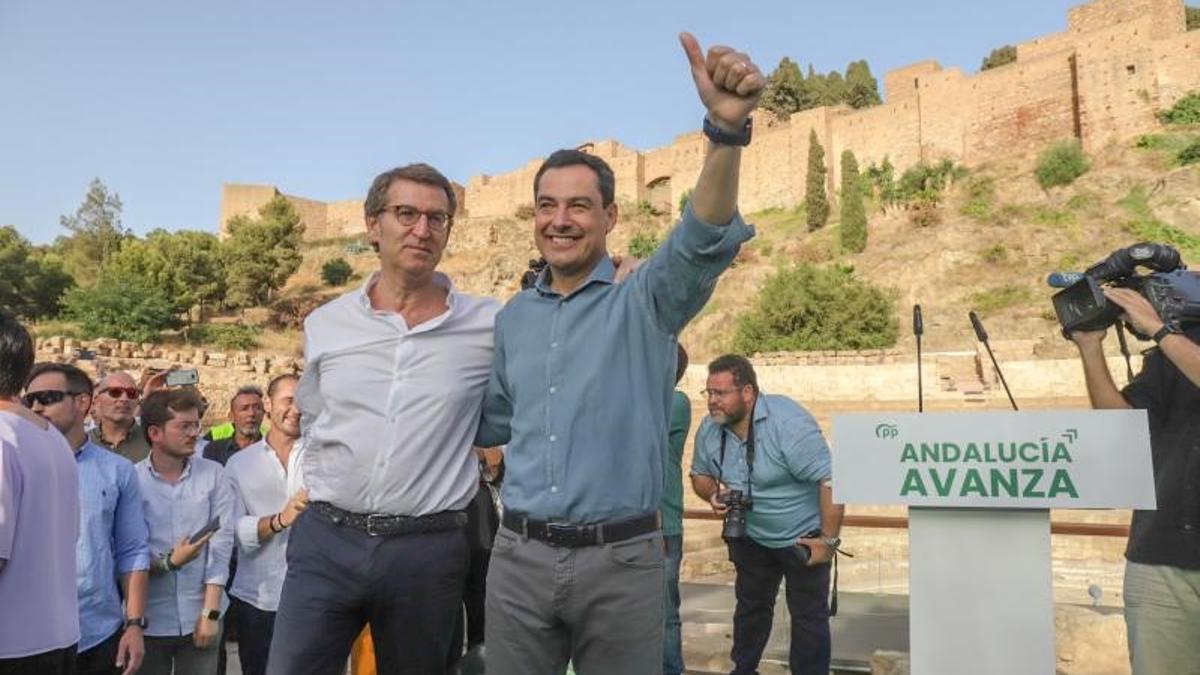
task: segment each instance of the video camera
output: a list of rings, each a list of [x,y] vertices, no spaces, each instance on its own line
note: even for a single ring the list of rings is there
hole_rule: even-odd
[[[1133,289],[1146,298],[1164,322],[1182,327],[1200,321],[1200,274],[1188,271],[1176,249],[1165,244],[1143,242],[1112,252],[1107,258],[1092,266],[1082,273],[1053,273],[1047,281],[1052,286],[1064,288],[1051,298],[1064,336],[1070,339],[1071,332],[1103,330],[1118,322],[1123,310],[1103,296],[1102,285]],[[1138,266],[1153,270],[1150,274],[1140,275],[1135,273]],[[1149,339],[1127,324],[1129,331],[1142,340]]]

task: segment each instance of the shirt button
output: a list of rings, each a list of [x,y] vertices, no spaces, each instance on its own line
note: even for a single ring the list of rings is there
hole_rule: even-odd
[[[550,345],[551,348],[557,348],[558,344],[558,343],[556,340],[554,343],[553,341]]]
[[[557,439],[556,435],[553,435],[553,434],[549,436],[549,441],[551,442],[555,442]]]
[[[557,493],[558,491],[558,487],[556,486],[552,486],[551,488],[551,492],[553,493]]]
[[[553,394],[554,393],[555,393],[557,389],[556,386],[551,386],[549,389],[549,393]]]

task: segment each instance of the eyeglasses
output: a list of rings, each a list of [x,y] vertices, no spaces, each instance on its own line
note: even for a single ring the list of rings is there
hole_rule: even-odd
[[[104,389],[100,390],[99,394],[106,394],[111,398],[115,399],[126,398],[130,400],[136,400],[140,398],[140,393],[138,389],[131,387],[109,387]]]
[[[190,432],[194,431],[198,432],[201,427],[201,423],[198,421],[178,421],[180,422],[171,421],[167,424],[172,424],[181,431],[186,432]]]
[[[22,401],[27,408],[32,408],[35,402],[45,406],[53,405],[62,401],[67,397],[78,395],[79,392],[56,390],[42,390],[44,391],[28,392],[22,397]]]
[[[740,387],[729,389],[708,389],[708,388],[700,390],[700,396],[705,399],[714,398],[712,397],[722,398],[732,393],[739,391]]]
[[[432,231],[438,233],[445,233],[451,221],[451,215],[442,211],[425,211],[406,205],[385,206],[384,211],[390,211],[399,223],[405,227],[415,227],[422,215],[425,217],[428,228]]]

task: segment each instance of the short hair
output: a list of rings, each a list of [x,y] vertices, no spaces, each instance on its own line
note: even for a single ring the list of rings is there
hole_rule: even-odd
[[[719,357],[708,364],[708,371],[710,375],[726,372],[731,373],[735,385],[739,387],[747,385],[751,386],[757,395],[759,391],[756,374],[750,362],[744,356],[733,354],[727,354]]]
[[[393,183],[399,179],[440,188],[445,192],[448,203],[448,214],[452,221],[457,209],[457,199],[452,185],[448,178],[432,166],[424,163],[413,163],[386,171],[375,177],[369,189],[364,205],[365,217],[377,216],[387,208],[387,192]]]
[[[596,174],[603,207],[609,207],[615,200],[615,178],[611,167],[600,157],[574,149],[561,149],[553,153],[542,163],[535,176],[533,185],[535,202],[536,202],[541,178],[547,170],[579,165],[586,166]]]
[[[149,430],[151,426],[163,426],[173,418],[175,414],[192,410],[199,412],[202,408],[202,402],[198,393],[189,389],[156,390],[142,399],[140,406],[140,422],[145,439],[149,444],[150,440]]]
[[[18,395],[27,383],[34,364],[35,350],[33,341],[29,333],[22,324],[7,314],[0,311],[0,397],[10,398]]]
[[[689,362],[688,353],[681,343],[677,343],[677,363],[675,379],[675,383],[678,384],[686,372]]]
[[[233,395],[230,400],[231,407],[238,397],[245,395],[253,395],[263,399],[263,392],[260,387],[253,385],[242,385]]]
[[[274,377],[269,383],[267,387],[267,397],[272,400],[279,387],[284,381],[291,380],[298,380],[300,379],[298,375],[291,373],[286,373]]]
[[[94,384],[88,375],[82,370],[76,366],[71,364],[48,362],[36,363],[29,376],[28,383],[32,381],[43,374],[56,373],[63,376],[69,389],[74,393],[85,393],[92,397],[94,390]]]

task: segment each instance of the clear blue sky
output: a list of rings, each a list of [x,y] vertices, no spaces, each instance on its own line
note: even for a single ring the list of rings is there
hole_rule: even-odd
[[[611,136],[637,148],[657,147],[698,126],[702,113],[675,35],[686,28],[706,46],[717,41],[747,51],[768,72],[784,55],[825,72],[866,57],[878,79],[891,68],[930,58],[973,72],[990,48],[1065,29],[1068,0],[1021,0],[982,3],[957,0],[715,3],[707,0],[623,2],[286,2],[123,2],[10,0],[0,3],[0,224],[12,224],[34,242],[47,242],[62,232],[58,216],[75,211],[92,177],[100,177],[124,202],[124,224],[140,234],[156,227],[217,230],[221,182],[271,183],[292,194],[324,200],[361,198],[376,172],[409,161],[428,161],[461,183],[477,173],[504,173],[556,148]]]

